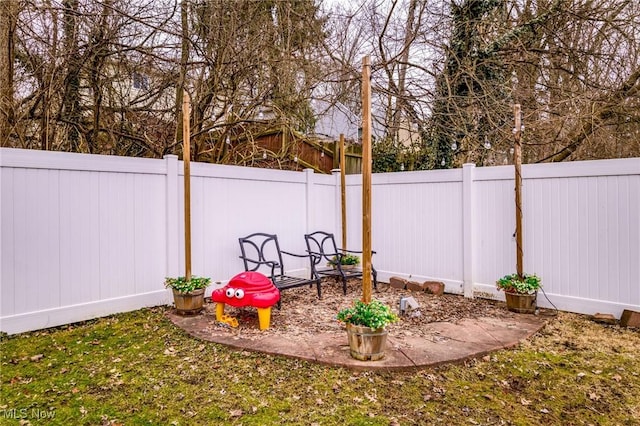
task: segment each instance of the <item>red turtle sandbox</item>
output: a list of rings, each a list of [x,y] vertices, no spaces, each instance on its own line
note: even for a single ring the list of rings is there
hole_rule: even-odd
[[[224,314],[225,303],[235,307],[245,307],[249,306],[257,308],[260,330],[269,329],[270,321],[271,307],[279,301],[280,297],[279,291],[268,277],[258,272],[249,271],[238,274],[231,279],[227,285],[219,289],[214,290],[211,297],[211,301],[216,302],[216,319],[221,322],[228,324],[235,328],[238,324],[236,318]]]

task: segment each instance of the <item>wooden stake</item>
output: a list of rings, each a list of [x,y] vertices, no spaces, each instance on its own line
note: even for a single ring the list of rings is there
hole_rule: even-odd
[[[187,281],[191,279],[191,228],[190,205],[190,99],[189,95],[185,90],[183,98],[183,103],[182,107],[183,113],[183,153],[184,175],[184,201],[185,243],[185,277]]]
[[[521,185],[522,184],[521,169],[521,107],[519,103],[514,105],[515,136],[514,155],[515,177],[516,231],[516,247],[517,273],[521,280],[523,278],[523,259],[522,214]]]
[[[363,240],[362,248],[363,252],[363,273],[362,277],[363,285],[363,292],[362,301],[369,304],[371,300],[372,283],[371,276],[371,176],[372,169],[371,154],[371,97],[370,74],[370,57],[366,55],[363,59],[362,84],[362,107],[363,111],[362,154],[362,194],[363,204],[362,208],[363,216],[362,236]]]
[[[341,209],[342,231],[342,248],[345,249],[347,248],[347,228],[346,205],[346,178],[345,176],[346,172],[345,153],[344,134],[340,134],[339,144],[340,158],[341,187]]]

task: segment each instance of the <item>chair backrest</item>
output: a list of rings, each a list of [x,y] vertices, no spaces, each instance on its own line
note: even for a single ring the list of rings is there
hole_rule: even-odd
[[[314,256],[313,259],[315,266],[324,259],[328,262],[332,261],[334,256],[338,253],[338,251],[333,234],[321,231],[317,231],[310,234],[304,234],[308,252],[320,253],[320,256]]]
[[[245,271],[260,271],[269,276],[271,272],[271,266],[256,262],[272,262],[277,265],[273,272],[277,275],[284,275],[284,269],[280,247],[278,242],[277,235],[273,234],[259,233],[255,233],[238,239],[242,253],[241,257],[244,263]]]

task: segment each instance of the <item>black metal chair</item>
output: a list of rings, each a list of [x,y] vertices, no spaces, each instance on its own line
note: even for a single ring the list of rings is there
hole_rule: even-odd
[[[279,291],[292,288],[308,285],[311,287],[315,283],[317,288],[318,298],[321,298],[320,278],[315,271],[315,267],[314,254],[299,255],[281,250],[278,242],[277,235],[273,234],[259,233],[255,233],[239,239],[242,256],[239,257],[243,260],[245,271],[259,271],[262,267],[266,268],[266,273]],[[311,274],[310,278],[305,278],[292,276],[285,274],[283,259],[282,254],[302,258],[306,258],[310,260],[311,268]],[[281,308],[281,302],[279,301],[277,307]]]
[[[343,292],[346,296],[347,290],[347,278],[361,278],[363,273],[362,268],[345,268],[342,264],[342,258],[348,254],[362,254],[362,251],[355,251],[342,248],[338,249],[333,234],[321,231],[318,231],[310,234],[305,234],[305,239],[307,247],[307,251],[312,255],[311,262],[316,263],[311,266],[318,277],[334,277],[337,281],[341,279],[343,286]],[[372,275],[375,289],[377,289],[377,272],[371,264]],[[326,263],[328,266],[319,266],[320,262]],[[372,255],[376,252],[372,250]]]

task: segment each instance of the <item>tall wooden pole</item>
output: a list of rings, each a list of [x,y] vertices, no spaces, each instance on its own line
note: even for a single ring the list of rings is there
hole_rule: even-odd
[[[514,104],[514,111],[515,130],[514,134],[515,138],[514,153],[515,179],[516,227],[516,245],[517,273],[521,280],[523,277],[523,260],[522,213],[521,184],[522,186],[521,167],[521,108],[520,104]]]
[[[370,73],[370,57],[366,55],[363,59],[362,86],[363,131],[362,148],[362,195],[363,203],[362,208],[363,216],[362,233],[363,241],[362,245],[363,255],[363,293],[362,300],[365,304],[371,302],[372,283],[371,276],[371,176],[372,169],[371,146],[371,96]]]
[[[345,176],[346,172],[345,151],[345,147],[344,134],[340,134],[339,144],[340,158],[341,189],[341,210],[342,232],[342,248],[345,249],[347,248],[347,228],[346,205],[346,178]]]
[[[190,204],[190,98],[188,93],[184,91],[182,108],[183,114],[183,153],[184,175],[184,203],[185,259],[185,277],[187,281],[191,279],[191,227]]]

